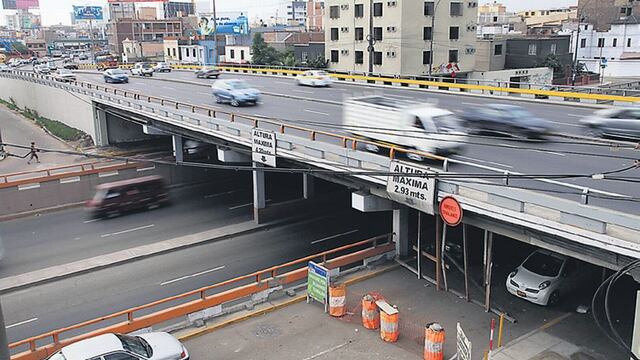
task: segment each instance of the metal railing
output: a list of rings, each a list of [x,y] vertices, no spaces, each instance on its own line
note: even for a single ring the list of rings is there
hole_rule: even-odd
[[[421,151],[403,148],[388,144],[383,144],[373,141],[365,140],[344,134],[340,134],[288,124],[275,119],[264,118],[224,111],[201,105],[192,104],[156,96],[146,95],[133,91],[119,89],[86,82],[62,83],[53,81],[49,76],[36,74],[28,72],[24,73],[2,73],[0,76],[13,77],[25,80],[40,82],[45,85],[62,88],[68,91],[80,92],[87,91],[86,95],[100,97],[104,94],[108,96],[121,96],[125,99],[130,99],[151,104],[156,104],[176,110],[186,110],[192,113],[230,122],[242,122],[253,127],[267,126],[282,134],[291,134],[315,141],[320,141],[356,151],[360,149],[359,145],[370,145],[378,147],[388,154],[389,159],[395,159],[401,155],[405,156],[414,155],[424,158],[443,162],[443,171],[449,171],[450,164],[457,164],[504,175],[503,183],[508,186],[510,174],[516,177],[524,174],[479,164],[446,157]],[[555,180],[536,178],[531,181],[540,182],[579,191],[582,204],[588,204],[590,195],[596,195],[614,198],[627,199],[631,197],[573,184],[566,183]],[[108,97],[106,100],[120,106],[127,106],[139,111],[140,104],[122,101],[121,99]],[[200,127],[204,130],[209,130],[201,120],[195,119],[188,119],[194,122],[189,124]],[[164,110],[164,116],[171,114],[168,110]]]
[[[127,333],[165,322],[200,310],[238,300],[275,287],[302,281],[307,277],[307,262],[312,261],[319,262],[331,269],[352,265],[365,259],[394,251],[395,245],[391,239],[391,234],[385,234],[346,245],[231,279],[139,306],[120,311],[15,342],[9,345],[10,349],[19,349],[26,346],[27,350],[12,356],[12,360],[41,360],[68,344],[105,333]],[[87,331],[83,334],[64,338],[67,334],[79,331]],[[91,327],[96,328],[102,324],[103,327],[92,330],[86,330]]]
[[[0,188],[8,186],[14,186],[18,183],[25,181],[38,181],[49,178],[53,176],[76,176],[80,174],[97,170],[103,171],[107,170],[111,170],[115,167],[120,167],[128,164],[134,166],[136,165],[127,161],[104,160],[104,161],[89,162],[80,164],[67,165],[38,170],[12,173],[0,175]]]

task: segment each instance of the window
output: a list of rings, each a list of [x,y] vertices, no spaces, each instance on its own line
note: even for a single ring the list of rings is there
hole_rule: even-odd
[[[235,50],[233,49],[230,50],[230,55],[231,59],[235,59]]]
[[[503,54],[503,45],[501,44],[496,44],[494,47],[494,54],[495,56],[499,56]]]
[[[451,26],[449,30],[449,39],[452,40],[458,40],[459,38],[459,27],[455,26]]]
[[[586,39],[581,39],[580,46],[581,48],[585,48],[586,46]]]
[[[550,45],[550,53],[552,54],[556,54],[557,52],[557,44],[554,43]]]
[[[631,40],[633,39],[629,38],[628,37],[627,43],[627,47],[631,47],[632,42]]]
[[[614,38],[612,44],[613,47],[617,47],[617,38]]]
[[[304,63],[305,62],[308,60],[308,53],[306,52],[301,52],[301,59]],[[244,60],[244,51],[242,54]]]
[[[528,49],[528,55],[533,55],[533,56],[537,55],[537,45],[535,44],[529,44]]]
[[[171,50],[169,47],[167,50],[167,56],[171,56]]]
[[[373,16],[376,17],[382,17],[383,15],[383,2],[373,3]]]
[[[245,60],[245,50],[241,50],[240,52],[240,56],[241,60]],[[303,57],[304,59],[304,54],[305,54],[307,53],[303,53]],[[306,58],[303,60],[306,61]]]
[[[339,40],[339,29],[337,28],[331,28],[330,36],[332,41],[336,41]]]
[[[356,27],[355,30],[355,40],[358,41],[363,41],[364,39],[364,31],[362,27]]]
[[[340,7],[338,6],[330,6],[330,18],[333,19],[338,19],[340,16]]]
[[[632,7],[622,7],[620,13],[624,16],[631,16],[632,14]]]
[[[430,65],[431,63],[431,51],[423,51],[423,57],[422,61],[423,65]]]
[[[598,43],[597,47],[599,48],[603,48],[605,45],[605,39],[603,38],[598,38]]]
[[[339,62],[339,51],[337,50],[331,50],[331,62],[335,63]]]
[[[195,57],[196,57],[196,50],[194,47],[192,50],[192,56]]]
[[[424,4],[424,15],[427,16],[433,16],[435,11],[435,5],[433,1],[426,1]]]
[[[427,41],[428,40],[432,40],[433,33],[432,29],[433,31],[432,27],[424,27],[423,30],[423,40]]]
[[[103,356],[105,360],[138,360],[138,359],[126,353],[122,352],[117,352],[119,353],[114,353],[106,355]]]
[[[382,52],[374,52],[374,62],[373,60],[374,65],[382,65]]]
[[[362,51],[355,51],[355,64],[363,64],[364,62],[364,52]]]
[[[382,27],[374,27],[373,32],[374,40],[378,41],[382,41],[383,40],[383,36]]]
[[[449,50],[449,62],[452,63],[457,63],[458,61],[458,50]]]
[[[363,18],[364,16],[364,5],[362,4],[355,4],[354,11],[354,17],[357,18]]]
[[[460,2],[452,2],[450,5],[450,16],[462,16],[462,3]]]

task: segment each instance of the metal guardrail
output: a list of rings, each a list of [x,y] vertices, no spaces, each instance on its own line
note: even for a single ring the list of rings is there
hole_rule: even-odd
[[[26,183],[40,182],[60,178],[76,176],[90,174],[96,172],[109,171],[140,166],[136,163],[132,163],[126,160],[122,161],[107,160],[103,161],[93,162],[55,167],[39,170],[13,173],[0,175],[0,188],[3,188],[20,185]]]
[[[129,99],[157,104],[177,110],[187,110],[192,113],[227,121],[231,123],[243,121],[254,127],[265,125],[275,129],[282,134],[288,133],[295,134],[312,141],[318,141],[340,146],[357,152],[359,145],[374,145],[388,153],[389,159],[394,159],[400,155],[407,156],[411,154],[428,159],[443,161],[443,170],[448,171],[450,164],[457,164],[491,172],[505,175],[504,183],[509,184],[509,175],[519,176],[523,173],[514,172],[475,163],[453,159],[433,154],[365,140],[347,135],[312,129],[284,123],[277,120],[268,119],[219,110],[201,105],[192,104],[170,99],[142,94],[135,91],[124,90],[81,81],[66,83],[56,81],[50,76],[37,74],[30,72],[14,72],[10,73],[0,73],[0,76],[13,77],[18,79],[39,82],[45,85],[62,88],[68,91],[80,93],[86,92],[86,95],[103,98],[103,94],[108,95],[121,96],[125,99]],[[581,202],[588,205],[590,194],[625,199],[630,197],[587,187],[548,179],[530,179],[534,181],[579,191],[582,195]],[[121,106],[137,108],[138,104],[127,102],[115,98],[109,100]],[[207,129],[206,125],[197,119],[195,125]]]
[[[388,82],[402,84],[417,84],[413,81],[421,81],[418,85],[445,88],[450,87],[460,89],[479,89],[471,87],[467,88],[463,85],[480,86],[484,90],[498,92],[509,92],[515,94],[524,93],[516,90],[535,90],[560,93],[598,95],[617,97],[633,97],[640,98],[640,90],[628,89],[616,89],[601,87],[558,85],[503,81],[495,81],[479,79],[450,78],[424,75],[415,75],[401,76],[396,74],[376,73],[370,75],[365,72],[345,72],[328,69],[320,69],[329,73],[335,78],[341,80],[360,80]],[[232,64],[223,64],[215,66],[225,71],[236,72],[242,71],[249,72],[257,72],[274,75],[278,74],[295,76],[309,70],[318,70],[313,68],[295,67],[290,67],[274,65]],[[203,67],[200,65],[171,65],[175,69],[195,70]],[[544,97],[553,96],[563,97],[563,95],[555,95],[547,93],[533,94]],[[89,69],[95,69],[95,65],[85,64],[80,68]],[[120,68],[127,69],[131,68],[132,64],[121,64]],[[607,101],[623,101],[625,100],[603,99],[596,100]],[[581,99],[577,96],[572,96],[573,99]],[[639,98],[633,102],[640,102]],[[515,89],[510,91],[504,89]]]
[[[315,254],[208,286],[132,308],[113,313],[9,344],[10,349],[18,349],[27,346],[28,350],[12,356],[11,360],[41,360],[68,344],[106,333],[128,333],[168,321],[200,310],[238,300],[272,288],[301,281],[307,277],[307,262],[312,261],[319,262],[332,269],[354,264],[368,258],[395,251],[395,245],[391,239],[391,233],[376,237]],[[80,335],[63,338],[67,334],[98,325],[102,327]]]

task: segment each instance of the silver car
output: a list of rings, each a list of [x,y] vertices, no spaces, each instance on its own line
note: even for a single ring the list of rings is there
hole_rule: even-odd
[[[585,127],[585,131],[589,136],[600,137],[618,137],[632,139],[640,139],[640,108],[614,108],[606,109],[596,111],[594,114],[581,120],[580,123]]]

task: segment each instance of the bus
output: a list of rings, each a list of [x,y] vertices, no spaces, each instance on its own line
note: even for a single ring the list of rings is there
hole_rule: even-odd
[[[95,60],[97,68],[99,71],[103,71],[109,69],[118,68],[118,60],[116,56],[112,55],[103,55],[101,56],[96,56]]]

